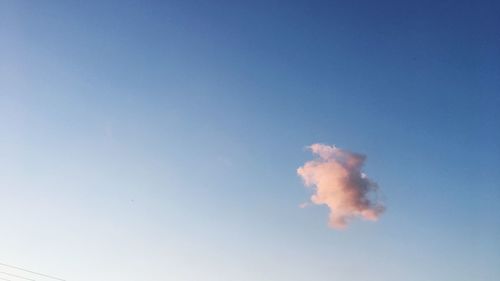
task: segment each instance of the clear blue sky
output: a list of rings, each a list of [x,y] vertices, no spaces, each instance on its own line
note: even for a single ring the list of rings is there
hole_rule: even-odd
[[[0,1],[0,262],[11,263],[73,280],[280,281],[325,280],[356,281],[368,280],[383,281],[417,280],[492,281],[500,279],[500,3],[491,1],[264,1]],[[355,222],[344,232],[328,229],[326,207],[298,208],[309,196],[295,170],[312,157],[303,147],[316,142],[327,143],[368,155],[366,173],[379,183],[388,210],[377,223]]]

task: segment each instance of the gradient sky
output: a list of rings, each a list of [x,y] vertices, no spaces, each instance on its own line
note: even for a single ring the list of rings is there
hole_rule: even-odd
[[[500,279],[500,4],[496,1],[85,1],[2,1],[0,10],[0,261],[76,281],[101,280],[250,281],[361,280],[388,281],[414,280],[495,281]],[[304,147],[318,141],[368,155],[365,172],[380,184],[387,210],[378,223],[355,221],[344,231],[327,228],[327,207],[298,208],[312,193],[303,186],[295,170],[313,157]]]

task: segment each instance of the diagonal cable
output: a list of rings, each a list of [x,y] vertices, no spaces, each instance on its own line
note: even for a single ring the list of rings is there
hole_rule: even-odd
[[[27,272],[37,275],[53,279],[61,281],[67,281],[67,280],[56,277],[49,275],[36,272],[20,267],[10,265],[2,263],[0,263],[0,266],[8,267],[11,268]]]

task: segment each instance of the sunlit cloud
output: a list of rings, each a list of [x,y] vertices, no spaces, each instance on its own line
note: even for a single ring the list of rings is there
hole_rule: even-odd
[[[310,199],[311,203],[319,205],[325,205],[330,209],[329,220],[329,226],[338,229],[345,228],[351,219],[358,217],[367,220],[376,221],[384,211],[384,206],[378,201],[377,194],[378,187],[376,183],[371,180],[361,171],[366,158],[364,155],[350,152],[336,147],[323,144],[314,144],[308,147],[316,157],[312,160],[307,162],[301,167],[297,169],[297,173],[303,180],[306,186],[312,188],[314,192]],[[307,202],[300,207],[308,207]]]

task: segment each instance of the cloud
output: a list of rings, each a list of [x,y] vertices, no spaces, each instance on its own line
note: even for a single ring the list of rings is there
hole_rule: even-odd
[[[336,147],[323,144],[314,144],[308,147],[317,157],[311,161],[306,162],[303,166],[297,169],[297,173],[303,180],[306,186],[311,188],[315,191],[311,197],[311,203],[319,205],[325,204],[330,209],[329,220],[329,226],[338,229],[345,228],[350,220],[356,217],[372,221],[376,221],[384,211],[384,207],[376,198],[378,186],[362,172],[362,167],[366,159],[365,155],[350,152]]]

